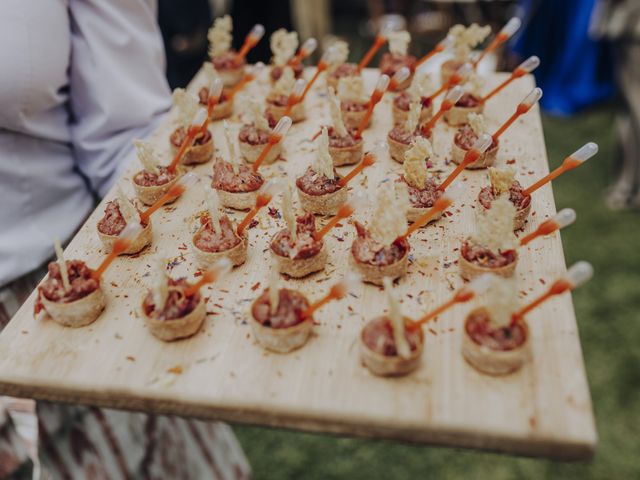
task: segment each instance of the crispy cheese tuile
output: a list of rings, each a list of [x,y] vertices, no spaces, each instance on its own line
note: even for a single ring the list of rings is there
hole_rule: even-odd
[[[343,77],[339,79],[337,92],[338,98],[342,101],[367,102],[367,98],[364,92],[364,86],[362,76],[350,76],[348,77]]]
[[[251,117],[253,123],[258,130],[265,131],[271,131],[267,120],[264,114],[263,104],[254,98],[250,98],[248,104]]]
[[[448,37],[451,37],[453,41],[453,50],[456,60],[460,62],[468,61],[471,50],[484,41],[491,32],[491,26],[480,27],[478,24],[474,23],[467,27],[459,24],[454,26],[449,30]]]
[[[486,127],[484,115],[471,112],[468,116],[468,123],[471,128],[475,134],[479,137],[486,132]]]
[[[239,170],[239,162],[236,153],[235,144],[233,136],[232,136],[228,122],[224,119],[223,124],[224,132],[229,154],[229,160],[228,160],[231,164],[235,173],[237,174]]]
[[[220,218],[220,204],[219,197],[217,191],[209,188],[207,193],[206,198],[208,212],[211,222],[212,228],[216,235],[221,235]]]
[[[297,227],[295,211],[293,205],[292,194],[290,184],[283,190],[282,209],[282,215],[285,220],[288,229],[292,240],[295,244],[297,241]]]
[[[337,40],[329,46],[333,49],[333,53],[330,58],[330,63],[329,67],[334,68],[339,65],[343,64],[347,61],[349,53],[349,48],[348,43],[342,40]]]
[[[403,317],[399,303],[393,292],[393,287],[391,279],[386,276],[383,280],[384,289],[387,297],[389,308],[389,314],[388,314],[391,324],[393,337],[398,355],[403,358],[409,358],[411,354],[411,349],[405,335],[405,329]]]
[[[280,28],[273,33],[270,39],[270,45],[273,56],[273,63],[278,66],[284,66],[294,56],[299,44],[297,32],[293,31],[289,32],[284,28]]]
[[[269,293],[270,312],[272,315],[276,313],[278,309],[279,303],[279,285],[280,281],[278,268],[273,264],[270,270],[268,289]]]
[[[517,287],[515,280],[511,278],[504,278],[496,276],[493,280],[486,294],[486,300],[485,307],[489,314],[491,324],[493,328],[501,328],[509,325],[511,321],[511,315],[519,309],[519,303]]]
[[[484,79],[479,75],[475,72],[472,72],[468,77],[465,83],[465,91],[474,95],[481,98],[484,85]]]
[[[215,68],[211,62],[204,62],[203,66],[206,82],[205,86],[208,90],[212,84],[214,80],[220,78],[218,73]]]
[[[369,229],[373,239],[383,246],[391,245],[393,241],[405,232],[406,228],[406,219],[405,214],[408,208],[409,200],[406,188],[396,188],[395,182],[384,183],[379,190],[378,201],[369,225]]]
[[[139,219],[139,214],[135,207],[132,203],[127,197],[122,190],[120,186],[118,186],[117,191],[117,200],[119,209],[125,220],[127,224]]]
[[[176,114],[176,119],[178,126],[188,129],[199,108],[199,102],[197,98],[182,88],[176,88],[173,92],[172,99]]]
[[[334,129],[337,135],[341,137],[344,137],[348,135],[348,132],[344,123],[341,112],[340,105],[340,100],[337,96],[335,91],[331,86],[329,89],[329,99],[330,115]]]
[[[412,81],[409,87],[408,92],[413,100],[419,100],[423,97],[429,96],[434,90],[434,85],[431,76],[427,73],[418,71],[414,76]]]
[[[318,150],[311,166],[314,172],[319,175],[331,179],[335,178],[334,175],[333,162],[329,150],[329,143],[328,128],[323,127],[320,135]]]
[[[405,154],[405,160],[403,164],[404,176],[407,183],[411,186],[418,189],[423,189],[425,185],[428,175],[426,162],[433,154],[433,149],[431,143],[425,138],[421,136],[417,136],[412,142],[410,147]]]
[[[136,150],[137,157],[142,165],[144,170],[148,172],[153,173],[157,172],[158,168],[159,160],[156,155],[153,147],[151,143],[138,139],[134,139],[133,144]]]
[[[512,168],[506,168],[502,169],[491,167],[488,170],[489,177],[491,185],[496,194],[499,195],[508,192],[511,186],[514,182],[515,172]]]
[[[403,31],[392,32],[388,34],[387,39],[388,37],[389,48],[390,52],[394,55],[403,56],[407,55],[408,49],[409,44],[411,40],[411,37],[408,31],[402,30]]]
[[[166,272],[166,259],[160,257],[157,261],[157,266],[158,274],[155,280],[153,288],[151,289],[152,297],[156,313],[164,310],[168,296],[168,278]]]
[[[217,56],[225,53],[230,49],[232,40],[233,38],[231,33],[233,28],[232,25],[232,18],[228,15],[215,19],[212,27],[208,31],[207,37],[209,42],[209,57]]]
[[[422,109],[422,104],[420,99],[416,99],[411,101],[409,110],[405,124],[405,128],[407,132],[414,132],[418,126]]]
[[[68,270],[66,265],[66,261],[64,257],[63,250],[61,245],[59,239],[55,239],[54,243],[54,247],[61,276],[63,287],[65,291],[69,291],[70,287],[70,283],[68,274]]]
[[[295,77],[293,69],[289,66],[285,66],[280,77],[272,87],[272,94],[283,95],[288,97],[291,93],[293,89],[295,82]]]
[[[485,213],[480,215],[478,219],[477,231],[474,239],[478,244],[488,248],[494,252],[509,250],[515,248],[518,242],[513,232],[516,208],[507,195],[501,195],[492,202],[491,207]]]

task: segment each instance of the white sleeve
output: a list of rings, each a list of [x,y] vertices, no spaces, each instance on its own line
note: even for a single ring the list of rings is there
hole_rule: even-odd
[[[78,168],[85,174],[95,192],[103,196],[134,155],[132,140],[137,137],[144,137],[150,134],[171,104],[170,90],[166,81],[164,49],[157,21],[156,0],[69,0],[72,40],[70,79],[71,136]]]

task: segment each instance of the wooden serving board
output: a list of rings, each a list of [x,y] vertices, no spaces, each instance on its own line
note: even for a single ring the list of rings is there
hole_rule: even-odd
[[[463,318],[477,303],[458,305],[426,328],[426,345],[420,369],[399,380],[375,377],[361,365],[356,340],[365,321],[387,310],[385,297],[376,286],[363,285],[357,295],[328,305],[317,313],[313,338],[301,349],[285,356],[266,352],[256,344],[247,321],[250,304],[266,287],[270,263],[267,241],[285,222],[264,210],[251,230],[248,263],[234,270],[221,284],[205,288],[209,312],[203,330],[191,339],[165,344],[149,334],[139,314],[140,301],[151,281],[159,255],[171,259],[171,275],[193,278],[197,270],[189,246],[192,230],[190,218],[204,207],[204,188],[208,188],[212,162],[195,168],[204,181],[174,204],[153,216],[154,244],[138,256],[117,258],[102,282],[109,305],[95,324],[79,329],[64,328],[48,319],[33,319],[34,293],[0,336],[0,393],[10,395],[350,435],[357,435],[566,458],[586,458],[593,454],[597,437],[571,296],[554,298],[529,316],[533,357],[522,370],[505,378],[482,375],[466,364],[461,354]],[[457,179],[469,187],[466,195],[449,210],[449,215],[413,236],[410,271],[396,286],[405,314],[415,317],[448,298],[462,283],[456,269],[459,242],[474,230],[477,193],[488,182],[485,171],[466,171]],[[549,171],[537,106],[510,128],[501,141],[497,164],[511,163],[525,186]],[[285,141],[285,159],[263,169],[266,177],[298,175],[306,168],[316,148],[310,140],[320,124],[330,121],[322,78],[306,100],[307,121],[294,125]],[[566,267],[558,234],[536,241],[522,251],[516,275],[523,300],[542,293]],[[354,228],[346,222],[327,238],[330,256],[326,270],[302,280],[282,280],[282,285],[298,289],[314,300],[346,273]],[[96,234],[96,224],[105,209],[103,201],[66,249],[67,258],[79,258],[96,267],[105,254]],[[517,80],[487,105],[486,113],[490,131],[507,118],[533,86],[532,77]],[[381,182],[394,181],[402,166],[386,156],[353,183],[373,195]],[[391,126],[391,98],[388,94],[375,111],[373,124],[364,134],[366,148],[385,138]],[[526,230],[556,212],[551,187],[547,185],[533,195],[532,213]],[[452,168],[447,161],[454,131],[443,122],[435,128],[436,163],[447,173]],[[152,137],[157,148],[169,162],[168,136],[172,126],[169,120]],[[227,155],[221,121],[211,127],[219,154]],[[265,79],[249,86],[246,94],[263,97],[269,87]],[[131,175],[141,167],[135,162],[119,183],[132,198]],[[237,114],[245,102],[240,96],[230,125],[236,132],[241,122]],[[365,73],[367,87],[371,90],[379,73],[372,69]],[[506,74],[489,75],[487,89],[504,79]],[[200,74],[190,85],[194,91],[205,82]]]

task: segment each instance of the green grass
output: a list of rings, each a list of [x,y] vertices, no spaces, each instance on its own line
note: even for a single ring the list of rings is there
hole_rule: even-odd
[[[562,233],[568,264],[581,259],[589,260],[597,271],[594,280],[574,293],[574,297],[589,382],[591,389],[600,441],[595,458],[590,462],[561,462],[513,457],[465,450],[410,445],[393,442],[343,438],[237,425],[235,430],[253,467],[256,479],[295,479],[459,478],[490,479],[532,478],[594,479],[613,478],[640,478],[640,251],[640,212],[611,212],[603,204],[603,194],[609,182],[613,148],[611,128],[613,116],[610,108],[604,107],[580,115],[572,119],[543,118],[551,167],[556,166],[564,156],[591,139],[598,142],[601,152],[587,165],[558,179],[554,184],[557,208],[572,207],[578,212],[578,222]]]

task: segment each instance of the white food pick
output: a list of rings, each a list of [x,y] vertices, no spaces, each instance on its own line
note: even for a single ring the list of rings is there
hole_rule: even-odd
[[[230,49],[232,40],[232,18],[228,15],[217,18],[214,22],[212,27],[208,31],[207,37],[209,42],[209,56],[213,57],[219,55],[226,53]]]
[[[273,63],[278,66],[284,66],[294,56],[299,44],[297,32],[293,31],[289,32],[284,28],[280,28],[273,33],[270,39],[270,45],[273,56]]]
[[[69,291],[70,287],[70,283],[65,259],[63,254],[63,250],[60,243],[59,239],[54,239],[54,248],[56,253],[58,266],[59,266],[63,287],[65,292]]]
[[[145,171],[152,173],[156,173],[158,169],[159,160],[157,156],[151,143],[144,141],[140,139],[134,139],[133,144],[136,150],[137,157],[141,163]]]
[[[321,134],[319,139],[318,150],[311,166],[312,170],[318,175],[322,176],[328,179],[333,179],[334,177],[333,161],[329,152],[329,142],[328,129],[324,126],[321,131]]]
[[[411,37],[408,31],[402,30],[403,31],[392,32],[388,34],[387,39],[388,37],[389,48],[390,52],[394,55],[403,56],[407,55],[408,47],[411,40]]]
[[[394,341],[398,355],[402,358],[409,358],[411,354],[411,348],[405,336],[405,327],[403,317],[399,303],[393,292],[392,280],[386,276],[383,280],[384,289],[387,297],[389,308],[389,313],[388,315],[391,323],[393,336]]]
[[[344,123],[341,112],[340,105],[340,100],[337,96],[335,91],[331,86],[329,89],[329,100],[330,114],[331,118],[336,134],[340,137],[344,137],[348,135],[348,132]]]

